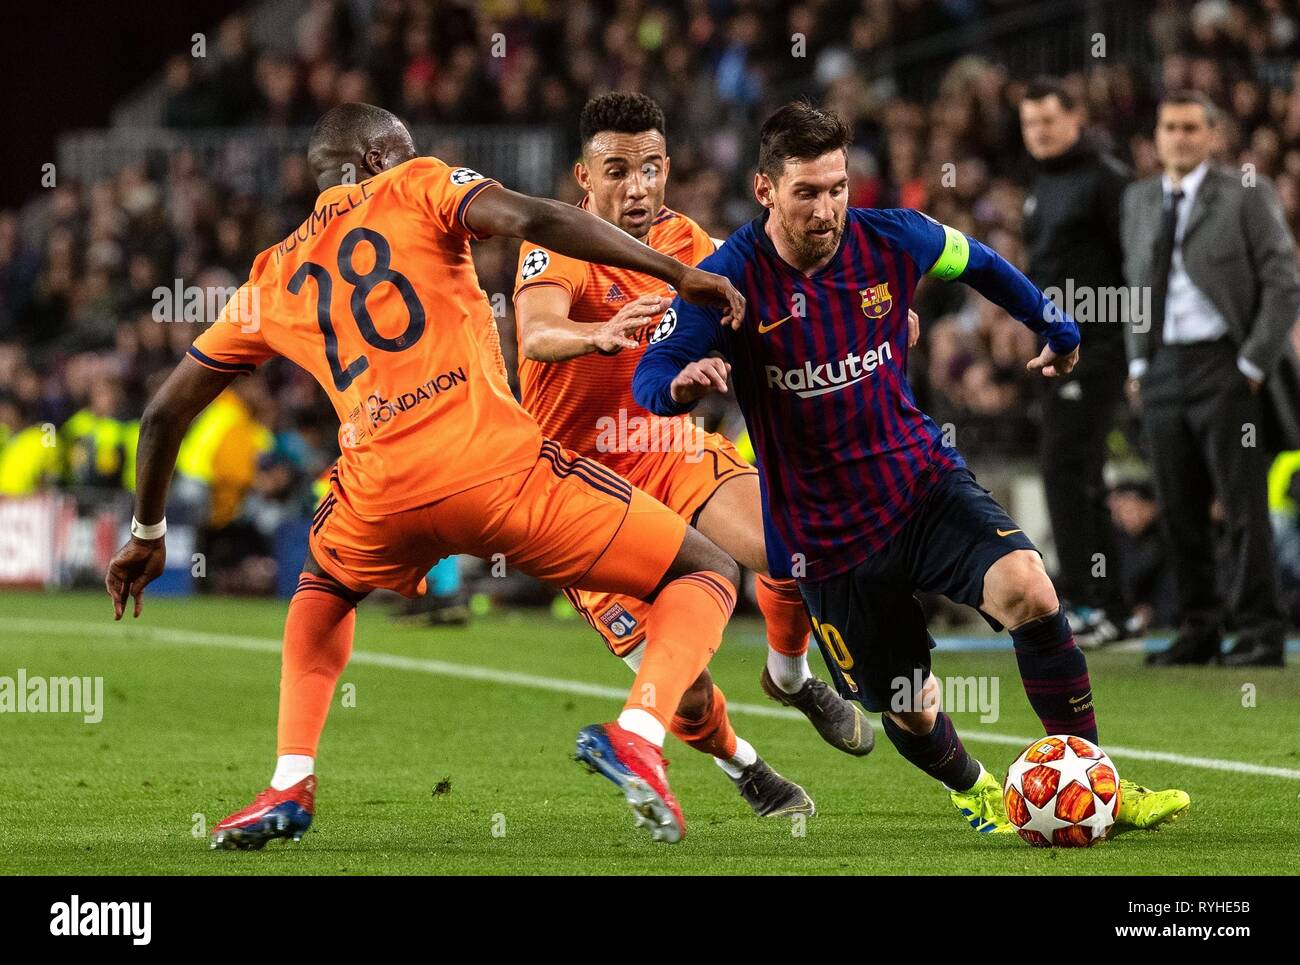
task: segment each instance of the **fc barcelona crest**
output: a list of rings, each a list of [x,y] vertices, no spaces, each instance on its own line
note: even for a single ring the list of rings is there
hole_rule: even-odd
[[[868,318],[877,319],[881,318],[888,314],[892,307],[892,295],[887,282],[869,288],[860,290],[862,311]]]

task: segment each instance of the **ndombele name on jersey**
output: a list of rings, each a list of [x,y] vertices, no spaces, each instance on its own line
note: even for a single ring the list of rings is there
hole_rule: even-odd
[[[892,345],[886,340],[864,354],[853,352],[835,362],[814,363],[809,360],[799,367],[783,370],[774,364],[765,366],[768,387],[793,392],[802,398],[809,398],[840,390],[868,378],[886,360],[893,361]]]
[[[289,236],[277,245],[275,259],[277,264],[287,254],[325,228],[335,217],[349,213],[359,207],[371,198],[372,192],[368,182],[363,181],[348,193],[344,199],[337,201],[331,201],[316,208],[308,218]]]

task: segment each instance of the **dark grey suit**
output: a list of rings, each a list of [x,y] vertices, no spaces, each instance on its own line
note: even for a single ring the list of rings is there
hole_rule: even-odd
[[[1211,168],[1195,199],[1181,245],[1186,272],[1229,323],[1232,341],[1240,354],[1266,374],[1265,449],[1272,452],[1300,448],[1300,367],[1288,337],[1300,311],[1300,281],[1296,267],[1296,251],[1272,183],[1261,177],[1254,187],[1244,187],[1236,174]],[[1129,285],[1151,286],[1151,268],[1163,201],[1161,177],[1157,176],[1129,185],[1123,197],[1121,222],[1125,274]],[[1150,360],[1156,333],[1126,326],[1128,359]]]
[[[1228,324],[1225,338],[1167,346],[1152,320],[1125,328],[1129,360],[1141,360],[1148,366],[1140,381],[1144,428],[1178,580],[1184,626],[1216,631],[1226,616],[1243,632],[1276,638],[1282,626],[1266,495],[1267,451],[1298,446],[1296,361],[1288,339],[1300,308],[1300,278],[1297,274],[1295,248],[1272,185],[1264,178],[1248,188],[1235,173],[1210,169],[1196,193],[1181,241],[1182,262],[1188,277]],[[1160,176],[1130,185],[1123,198],[1121,225],[1127,282],[1132,286],[1157,288],[1156,267],[1164,197]],[[1231,578],[1226,615],[1215,587],[1215,554],[1207,508],[1216,496],[1224,509]],[[1238,368],[1240,357],[1267,375],[1263,390],[1255,394]]]

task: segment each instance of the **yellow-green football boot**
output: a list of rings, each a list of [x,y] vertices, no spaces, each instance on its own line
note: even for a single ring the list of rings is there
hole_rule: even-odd
[[[1182,817],[1190,809],[1190,797],[1186,792],[1178,789],[1152,790],[1128,780],[1120,779],[1121,798],[1120,806],[1115,819],[1113,834],[1134,830],[1158,830]]]
[[[1014,833],[1015,829],[1007,818],[1001,782],[981,766],[980,776],[972,787],[965,791],[950,791],[950,798],[972,828],[982,833]]]

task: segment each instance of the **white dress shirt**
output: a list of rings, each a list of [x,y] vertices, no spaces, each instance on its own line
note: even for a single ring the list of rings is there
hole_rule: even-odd
[[[1178,211],[1175,229],[1175,240],[1166,292],[1165,315],[1162,331],[1163,342],[1169,346],[1215,341],[1229,334],[1229,324],[1210,299],[1195,285],[1186,270],[1182,252],[1182,242],[1196,197],[1209,170],[1209,161],[1204,161],[1182,178],[1179,188],[1183,195]],[[1263,373],[1246,359],[1239,357],[1237,366],[1243,374],[1256,381],[1262,381]],[[1164,206],[1172,205],[1172,195],[1175,189],[1171,178],[1167,174],[1162,177]],[[1147,368],[1147,359],[1135,359],[1130,364],[1130,378],[1140,378]]]

